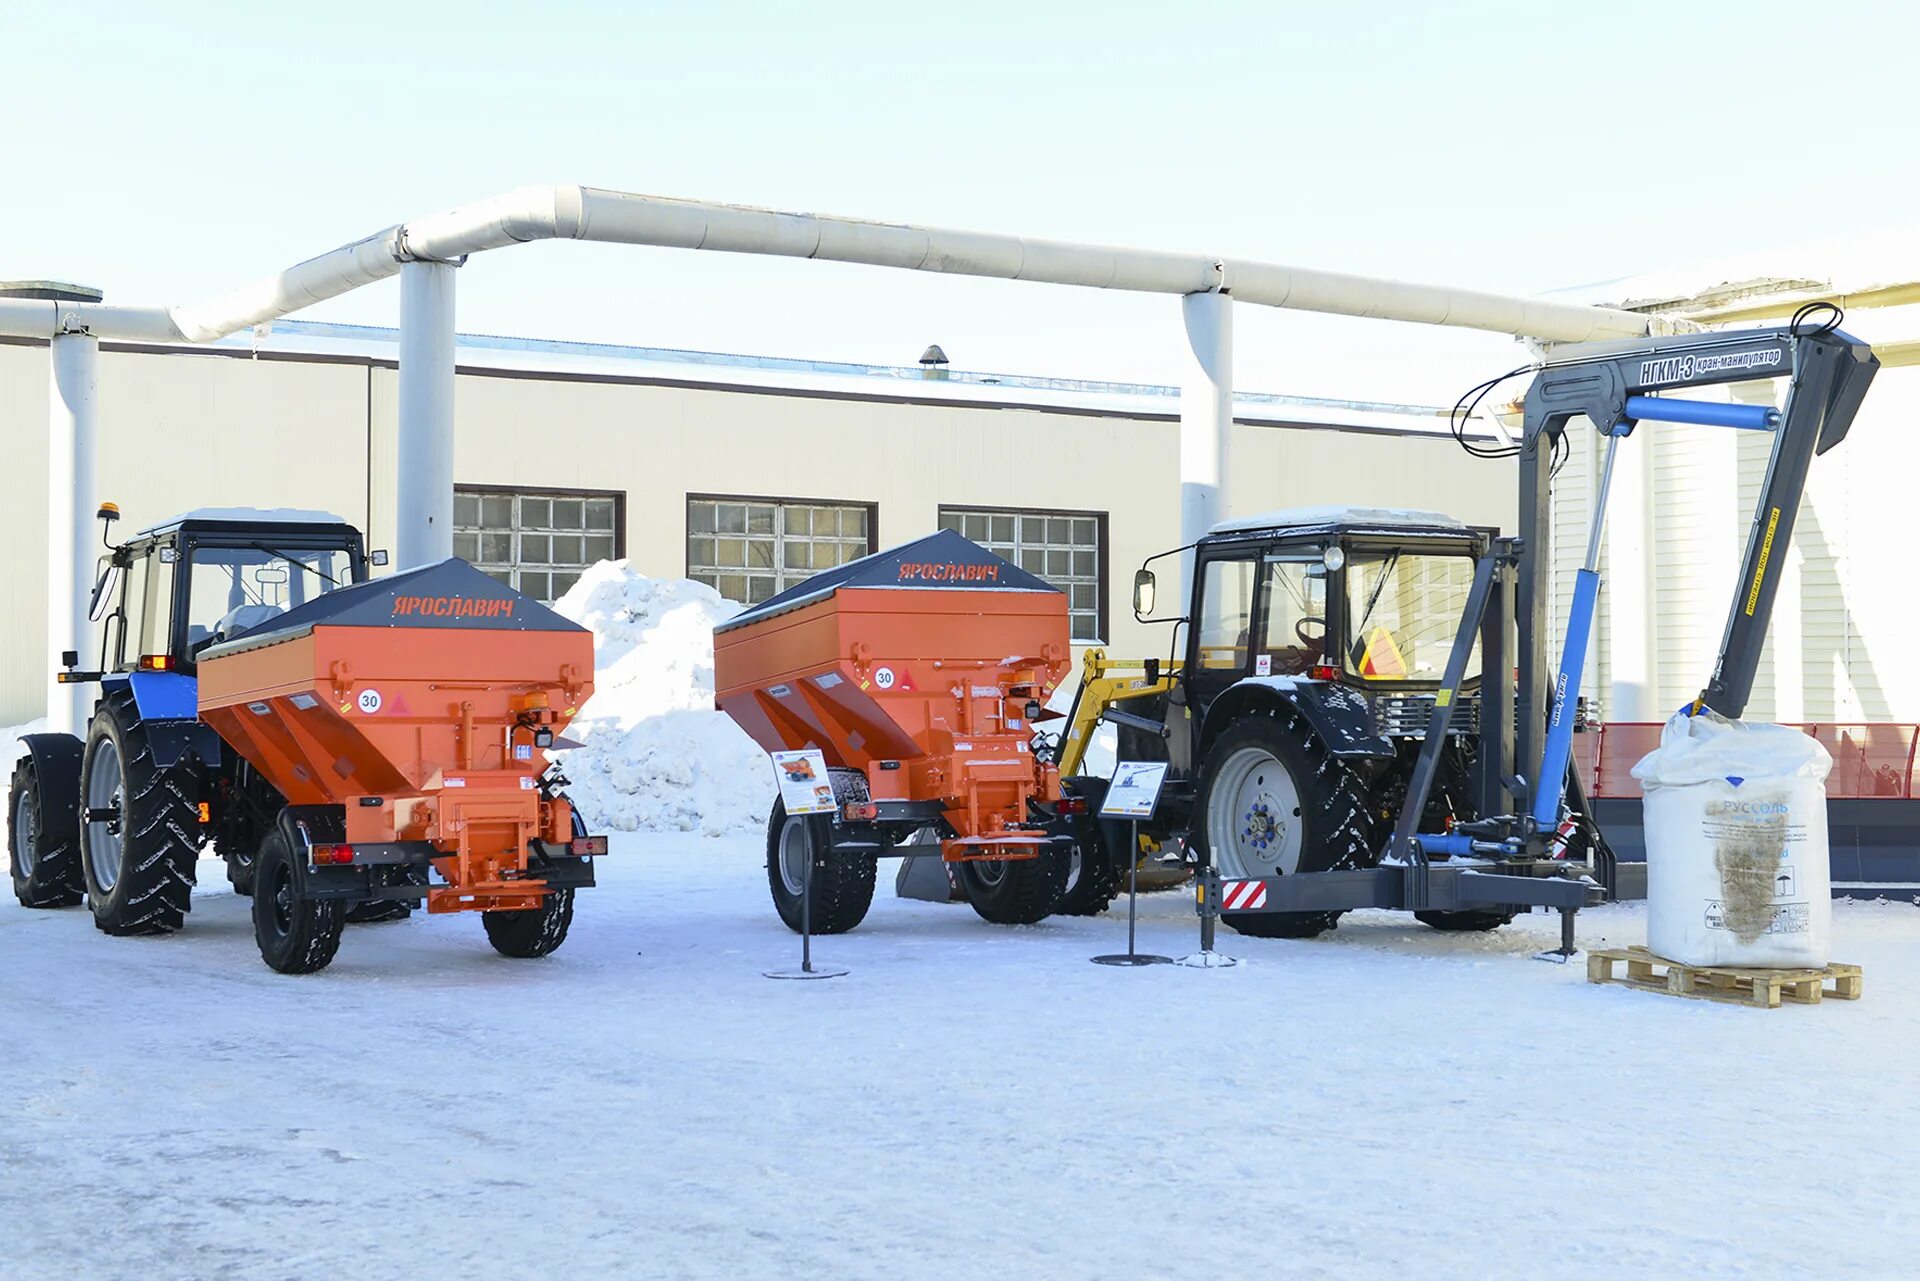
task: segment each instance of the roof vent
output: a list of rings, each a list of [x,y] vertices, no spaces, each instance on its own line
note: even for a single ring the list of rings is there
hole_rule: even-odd
[[[923,377],[931,379],[944,379],[948,377],[949,358],[937,343],[928,346],[920,357],[918,363],[923,367]]]

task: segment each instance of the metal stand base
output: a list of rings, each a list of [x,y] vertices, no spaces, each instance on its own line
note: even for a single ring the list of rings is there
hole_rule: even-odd
[[[800,967],[787,969],[764,971],[764,976],[771,979],[786,980],[819,980],[843,976],[849,973],[848,969],[840,967]]]
[[[1572,909],[1561,908],[1561,944],[1559,948],[1534,954],[1534,959],[1559,964],[1566,964],[1579,953],[1575,943],[1574,926],[1575,914]]]
[[[1128,952],[1123,954],[1106,954],[1089,958],[1093,963],[1110,966],[1133,967],[1172,963],[1172,957],[1138,953],[1135,949],[1137,915],[1138,825],[1136,820],[1130,824],[1133,858],[1129,873],[1128,914]]]
[[[1210,969],[1229,968],[1237,965],[1239,961],[1235,958],[1209,950],[1204,950],[1181,958],[1175,963],[1184,967]]]

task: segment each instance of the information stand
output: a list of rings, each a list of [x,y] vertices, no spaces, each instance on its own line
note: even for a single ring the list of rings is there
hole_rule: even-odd
[[[1136,949],[1137,910],[1137,876],[1139,857],[1139,820],[1153,814],[1168,767],[1166,762],[1123,762],[1117,764],[1100,813],[1101,818],[1126,819],[1129,833],[1128,948],[1127,953],[1098,955],[1090,959],[1096,964],[1131,967],[1171,963],[1172,957],[1138,953]]]
[[[835,813],[837,803],[823,754],[817,749],[770,753],[781,798],[788,818]],[[786,980],[816,980],[842,976],[850,972],[844,967],[816,968],[811,959],[811,889],[813,866],[820,852],[815,849],[816,827],[811,821],[802,824],[801,919],[802,957],[800,967],[765,971],[765,977]],[[783,857],[784,849],[775,850],[775,858]]]

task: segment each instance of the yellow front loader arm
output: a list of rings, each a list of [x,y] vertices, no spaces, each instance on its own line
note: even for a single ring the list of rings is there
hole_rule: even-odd
[[[1103,648],[1092,648],[1083,657],[1083,677],[1062,736],[1059,772],[1062,777],[1071,777],[1080,773],[1093,731],[1108,705],[1170,691],[1179,670],[1178,665],[1160,663],[1158,679],[1147,679],[1145,660],[1109,658]]]

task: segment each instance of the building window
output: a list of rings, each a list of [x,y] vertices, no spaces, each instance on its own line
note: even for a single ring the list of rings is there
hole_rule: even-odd
[[[705,496],[694,495],[687,499],[687,577],[715,588],[723,597],[744,604],[757,604],[821,571],[872,553],[876,512],[873,505],[784,499]]]
[[[458,487],[455,494],[454,553],[496,579],[543,602],[553,602],[571,588],[587,566],[624,555],[622,495],[612,493]]]
[[[1088,513],[941,508],[940,527],[957,532],[1019,566],[1042,577],[1068,595],[1073,641],[1100,644],[1104,631],[1104,569],[1105,515]]]

